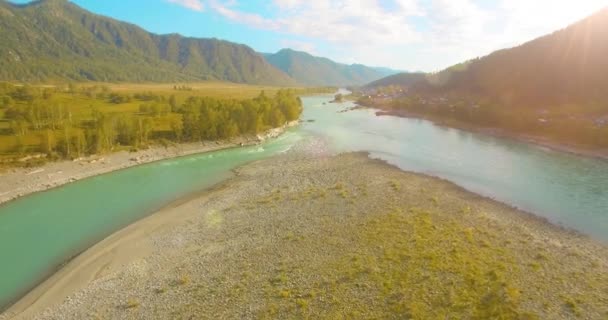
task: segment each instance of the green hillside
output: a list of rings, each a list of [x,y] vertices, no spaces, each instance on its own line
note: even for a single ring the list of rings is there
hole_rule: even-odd
[[[608,79],[606,75],[608,71],[608,39],[606,32],[608,28],[608,8],[588,18],[567,28],[511,49],[498,51],[488,56],[471,62],[467,67],[448,76],[445,85],[441,86],[441,90],[457,90],[492,97],[507,105],[518,104],[542,105],[546,107],[553,105],[568,103],[590,103],[605,100],[608,96]]]
[[[150,33],[134,25],[91,13],[66,0],[43,0],[24,5],[16,5],[4,0],[0,1],[0,80],[36,82],[49,81],[100,81],[159,82],[220,80],[243,83],[288,85],[296,83],[290,77],[266,62],[264,58],[247,46],[214,39],[187,38],[176,34],[158,35]]]
[[[510,107],[518,107],[551,108],[568,104],[589,105],[608,99],[608,45],[608,38],[606,32],[608,28],[608,8],[566,28],[516,47],[497,51],[487,56],[469,61],[428,76],[415,84],[416,92],[434,94],[451,94],[471,97]],[[380,80],[376,84],[380,83],[384,85],[398,84],[404,79],[398,76]]]
[[[326,58],[316,57],[304,52],[297,51],[290,49],[283,49],[276,53],[264,55],[268,62],[289,75],[302,84],[312,86],[343,86],[362,85],[389,75],[397,73],[397,71],[385,68],[374,68],[358,64],[348,65],[338,63]]]
[[[395,74],[372,82],[366,85],[365,88],[369,89],[373,88],[396,85],[397,86],[408,87],[426,79],[426,74],[422,73],[398,73],[400,74]]]
[[[608,7],[587,18],[566,28],[516,47],[497,51],[487,56],[462,63],[437,73],[428,74],[419,80],[407,83],[408,90],[388,98],[371,97],[361,103],[391,110],[398,114],[412,114],[437,120],[442,122],[451,121],[452,125],[462,127],[482,127],[502,130],[512,135],[520,135],[540,140],[586,148],[608,147],[608,87]],[[370,84],[365,88],[396,86],[403,86],[403,80],[412,80],[411,75],[404,74],[386,78]]]

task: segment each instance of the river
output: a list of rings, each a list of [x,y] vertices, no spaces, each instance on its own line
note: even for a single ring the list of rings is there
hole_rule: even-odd
[[[338,112],[352,107],[353,103],[329,104],[330,96],[303,97],[305,107],[302,120],[311,120],[275,139],[258,146],[231,149],[161,161],[82,180],[62,187],[24,197],[0,207],[0,308],[20,297],[55,270],[66,260],[117,230],[180,198],[205,189],[230,177],[231,169],[253,161],[273,156],[310,141],[318,141],[328,152],[368,151],[372,157],[383,159],[405,170],[418,172],[447,179],[468,189],[546,218],[551,222],[580,231],[602,241],[608,241],[608,161],[567,154],[524,143],[441,127],[425,120],[391,117],[376,117],[373,110],[363,109],[345,112]]]

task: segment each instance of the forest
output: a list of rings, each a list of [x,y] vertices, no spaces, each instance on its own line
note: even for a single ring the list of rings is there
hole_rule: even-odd
[[[302,110],[302,105],[295,89],[279,89],[274,96],[269,96],[263,91],[254,98],[238,100],[199,96],[182,86],[174,86],[175,94],[147,92],[135,93],[115,92],[103,85],[81,86],[74,85],[39,87],[0,83],[0,154],[5,162],[31,154],[46,154],[48,159],[71,159],[83,156],[126,149],[133,150],[144,148],[152,144],[160,144],[228,139],[242,135],[253,135],[298,119]]]
[[[40,83],[75,81],[122,82],[154,82],[159,83],[191,81],[196,82],[212,80],[254,84],[295,85],[295,81],[283,72],[272,66],[259,54],[248,46],[217,39],[183,37],[177,34],[161,35],[151,33],[135,25],[92,13],[80,7],[72,1],[58,0],[32,1],[25,6],[2,0],[0,6],[0,80]]]

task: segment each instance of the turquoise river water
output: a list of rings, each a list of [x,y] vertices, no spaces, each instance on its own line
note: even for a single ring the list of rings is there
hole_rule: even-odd
[[[231,169],[250,162],[286,152],[295,145],[312,141],[331,153],[355,151],[369,151],[371,157],[383,159],[405,170],[423,173],[447,179],[468,189],[546,218],[551,222],[577,230],[601,241],[608,241],[608,161],[571,155],[528,144],[441,127],[424,120],[390,117],[376,117],[373,110],[365,109],[339,113],[353,104],[323,104],[330,100],[329,96],[303,97],[305,108],[302,119],[315,121],[304,123],[276,139],[257,146],[237,148],[161,161],[86,179],[51,190],[34,194],[0,206],[0,309],[20,297],[50,274],[68,259],[117,230],[178,199],[216,184],[231,176]]]

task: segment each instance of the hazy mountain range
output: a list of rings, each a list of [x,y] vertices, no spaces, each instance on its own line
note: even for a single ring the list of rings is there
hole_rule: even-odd
[[[43,0],[24,5],[17,5],[4,0],[0,1],[0,80],[19,81],[124,81],[135,82],[144,81],[161,82],[218,80],[244,83],[286,85],[353,85],[367,83],[392,73],[386,69],[355,65],[349,66],[295,51],[283,50],[276,54],[267,56],[270,64],[263,56],[247,46],[220,40],[184,37],[177,34],[159,35],[151,33],[135,25],[92,13],[66,0]]]
[[[289,49],[285,49],[273,54],[263,53],[268,62],[289,75],[299,83],[306,85],[341,86],[362,85],[387,76],[398,73],[398,71],[387,68],[370,67],[359,64],[354,64],[350,65],[338,63],[326,58],[314,56],[308,53]]]
[[[69,80],[118,81],[177,81],[222,80],[237,82],[277,84],[291,84],[295,83],[290,77],[273,67],[249,47],[215,39],[200,39],[183,37],[177,34],[165,35],[152,34],[134,25],[91,13],[65,0],[43,0],[24,5],[17,5],[1,0],[0,8],[0,79],[26,81]]]
[[[177,34],[159,35],[148,32],[138,26],[89,12],[66,0],[43,0],[24,5],[17,5],[4,0],[0,0],[0,80],[19,81],[138,81],[164,82],[215,80],[257,84],[324,86],[348,86],[357,85],[380,86],[397,84],[411,87],[419,92],[436,93],[453,93],[491,97],[507,104],[589,102],[608,98],[608,36],[608,8],[564,29],[514,48],[497,51],[485,57],[466,62],[434,74],[402,73],[386,68],[377,68],[356,64],[348,65],[287,48],[272,54],[260,54],[247,46],[222,40],[184,37]]]

